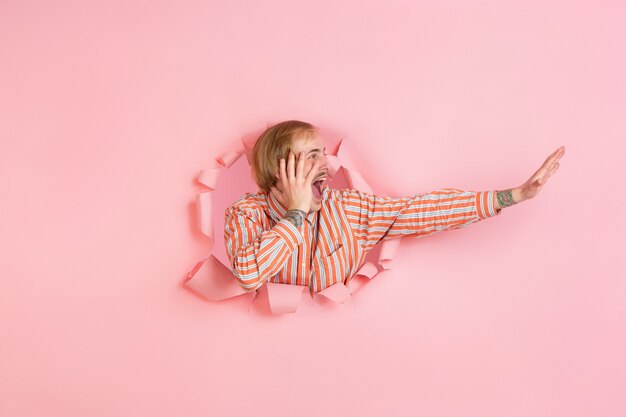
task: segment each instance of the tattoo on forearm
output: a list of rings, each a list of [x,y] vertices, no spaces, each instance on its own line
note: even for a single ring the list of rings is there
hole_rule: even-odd
[[[513,198],[512,194],[512,190],[505,190],[503,191],[497,191],[496,193],[497,199],[502,209],[503,208],[508,207],[516,203]]]
[[[306,215],[306,213],[302,210],[295,209],[291,210],[288,210],[285,214],[284,218],[285,218],[297,227],[301,226]]]

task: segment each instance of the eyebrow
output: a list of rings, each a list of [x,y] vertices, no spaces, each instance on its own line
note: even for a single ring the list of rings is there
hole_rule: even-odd
[[[318,148],[315,148],[310,150],[306,153],[309,154],[314,152],[318,152],[322,151]],[[327,148],[324,148],[324,152],[326,149]]]

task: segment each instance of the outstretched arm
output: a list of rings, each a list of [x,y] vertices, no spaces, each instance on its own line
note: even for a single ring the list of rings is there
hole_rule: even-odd
[[[496,192],[496,197],[494,203],[496,209],[504,208],[532,198],[536,196],[547,181],[558,169],[559,165],[558,161],[565,154],[565,147],[561,146],[546,159],[541,167],[521,186],[511,189]]]
[[[564,146],[551,154],[540,168],[521,186],[501,191],[471,191],[449,188],[434,191],[429,193],[399,198],[380,197],[351,189],[342,191],[341,196],[347,217],[357,238],[364,249],[368,250],[380,241],[405,236],[422,237],[443,231],[463,228],[481,220],[501,214],[501,209],[534,197],[558,168],[558,160],[564,155]]]
[[[423,237],[444,231],[464,228],[474,223],[501,214],[501,209],[495,209],[495,191],[473,191],[450,188],[445,188],[422,194],[418,194],[399,198],[383,197],[365,193],[352,189],[342,190],[340,194],[347,220],[350,224],[354,235],[363,249],[367,251],[380,241],[402,237]]]

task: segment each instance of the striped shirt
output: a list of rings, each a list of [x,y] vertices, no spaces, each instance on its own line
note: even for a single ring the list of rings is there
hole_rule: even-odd
[[[379,242],[400,237],[423,237],[443,231],[463,228],[471,224],[500,214],[501,210],[494,207],[495,191],[474,192],[450,188],[399,198],[381,197],[351,189],[337,190],[326,185],[322,191],[322,203],[319,211],[309,213],[299,228],[283,217],[287,209],[270,193],[246,194],[226,209],[224,241],[234,276],[242,288],[247,291],[254,291],[266,282],[308,286],[313,294],[339,282],[346,284],[364,262],[366,254]]]

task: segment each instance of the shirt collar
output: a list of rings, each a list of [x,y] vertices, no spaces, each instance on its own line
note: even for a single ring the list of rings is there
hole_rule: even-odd
[[[271,192],[268,192],[266,196],[269,208],[269,212],[270,216],[276,223],[280,221],[284,216],[287,210],[275,197]],[[316,214],[316,212],[309,212],[305,219],[310,223],[308,224],[313,224]],[[323,201],[324,197],[322,197],[322,205]],[[324,193],[321,194],[324,195]]]

